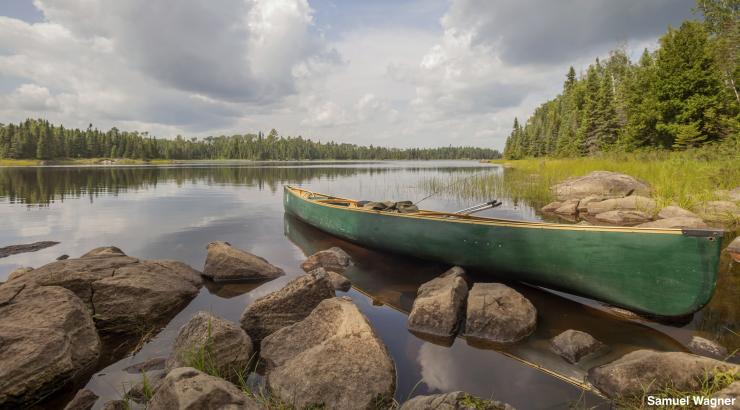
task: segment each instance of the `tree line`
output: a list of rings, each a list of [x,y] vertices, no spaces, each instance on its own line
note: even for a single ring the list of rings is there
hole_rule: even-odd
[[[696,7],[704,16],[704,21],[684,21],[678,29],[670,28],[660,39],[659,48],[650,53],[646,48],[637,63],[632,63],[624,50],[613,50],[605,61],[597,60],[580,76],[570,67],[560,95],[538,107],[524,125],[515,118],[512,132],[507,139],[503,156],[512,159],[545,156],[571,157],[592,155],[612,150],[629,151],[646,148],[677,150],[713,143],[740,139],[740,70],[738,66],[740,42],[740,0],[699,0]]]
[[[233,159],[256,160],[376,160],[385,159],[408,160],[447,159],[493,159],[502,157],[498,150],[474,147],[410,148],[403,149],[330,142],[324,143],[298,137],[281,137],[274,128],[267,136],[262,133],[199,138],[184,138],[179,135],[173,139],[158,139],[146,133],[121,131],[114,127],[107,131],[101,131],[90,125],[86,130],[72,129],[54,125],[44,119],[28,119],[18,124],[0,124],[0,158],[17,159],[105,158],[195,160]]]

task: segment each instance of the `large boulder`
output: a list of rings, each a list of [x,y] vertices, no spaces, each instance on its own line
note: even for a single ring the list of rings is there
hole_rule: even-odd
[[[408,319],[408,326],[411,331],[441,337],[453,337],[458,329],[468,294],[468,289],[464,277],[464,270],[459,267],[453,267],[442,275],[423,284],[419,288]]]
[[[660,219],[664,219],[680,217],[691,218],[699,218],[699,216],[692,212],[683,208],[673,205],[671,205],[664,208],[658,213],[657,217]]]
[[[100,398],[96,394],[89,390],[83,388],[78,391],[73,398],[64,408],[64,410],[91,410],[98,398]]]
[[[571,363],[576,363],[584,357],[603,349],[605,345],[586,332],[570,329],[559,334],[551,340],[551,347],[553,351]]]
[[[94,319],[98,328],[103,332],[126,333],[140,331],[143,324],[152,324],[165,322],[184,307],[186,303],[196,296],[202,283],[199,273],[187,265],[178,261],[150,260],[116,269],[115,275],[101,279],[92,283],[93,294],[92,301],[95,311]]]
[[[340,273],[344,272],[346,269],[352,265],[351,257],[342,249],[338,247],[334,247],[317,252],[307,258],[301,265],[301,267],[304,271],[309,272],[322,267],[328,271],[332,271]]]
[[[220,318],[206,312],[201,311],[191,318],[179,331],[174,343],[171,355],[166,364],[166,371],[179,367],[191,366],[201,358],[206,361],[209,368],[213,369],[224,378],[235,380],[237,375],[244,374],[253,352],[253,347],[251,339],[237,324]]]
[[[39,287],[30,285],[10,283],[0,286],[0,408],[22,408],[58,390],[77,377],[92,369],[97,363],[100,353],[100,340],[88,310],[74,293],[61,287],[53,286]]]
[[[163,260],[140,260],[126,255],[117,247],[101,247],[93,250],[78,258],[56,261],[27,272],[14,278],[8,283],[21,283],[40,286],[61,286],[74,292],[88,307],[99,330],[106,332],[135,333],[141,331],[143,325],[162,322],[168,319],[197,294],[202,282],[199,272],[180,262]]]
[[[736,410],[740,408],[740,381],[735,381],[727,387],[721,390],[710,397],[710,402],[702,407],[702,410]]]
[[[725,250],[730,254],[735,261],[740,262],[740,236],[739,236],[735,238],[734,238],[730,244],[729,244]]]
[[[614,225],[632,226],[652,220],[651,215],[641,211],[631,210],[614,210],[612,211],[604,212],[596,215],[595,219],[600,222],[603,222]]]
[[[207,255],[203,275],[211,278],[216,281],[255,280],[272,279],[284,275],[284,271],[280,268],[271,264],[266,260],[258,256],[231,246],[228,242],[220,241],[210,243],[207,247]]]
[[[239,410],[254,410],[265,408],[243,392],[235,385],[225,380],[204,373],[189,367],[175,369],[169,372],[147,406],[147,410],[218,410],[222,409]]]
[[[474,340],[498,343],[510,343],[519,341],[527,337],[535,330],[537,311],[530,301],[519,293],[507,286],[499,283],[476,283],[469,292],[467,304],[467,314],[465,328],[465,335]]]
[[[326,274],[317,270],[312,273],[300,276],[289,283],[281,289],[256,299],[243,313],[240,322],[242,327],[256,344],[268,335],[282,328],[293,324],[306,318],[321,301],[335,296],[334,288]]]
[[[672,217],[670,218],[660,219],[636,225],[636,227],[643,228],[692,228],[701,229],[708,228],[708,225],[702,220],[698,218],[688,217]]]
[[[285,402],[297,408],[305,408],[312,405],[324,405],[326,409],[352,409],[387,408],[394,396],[396,376],[394,363],[385,346],[375,333],[367,320],[348,297],[340,297],[323,300],[311,314],[302,321],[281,329],[264,339],[261,345],[261,356],[267,365],[267,385],[275,395]]]
[[[473,396],[467,393],[459,391],[454,392],[414,397],[401,405],[400,410],[516,410],[511,405],[497,401],[488,400]]]
[[[595,215],[610,211],[619,210],[634,210],[644,212],[651,215],[655,213],[657,209],[657,206],[655,201],[649,198],[641,196],[634,195],[629,197],[608,199],[603,201],[598,201],[590,202],[586,207],[588,214]]]
[[[647,184],[628,175],[606,171],[594,171],[584,176],[571,178],[564,181],[551,187],[554,194],[559,200],[576,199],[584,198],[588,196],[597,196],[607,198],[616,198],[631,195],[649,195],[651,189]]]
[[[697,391],[701,386],[702,379],[715,370],[726,372],[740,372],[740,366],[717,360],[682,352],[660,352],[649,350],[638,350],[627,354],[613,362],[591,369],[588,374],[588,380],[596,387],[610,398],[629,397],[638,397],[644,394],[654,393],[669,387],[678,391]]]

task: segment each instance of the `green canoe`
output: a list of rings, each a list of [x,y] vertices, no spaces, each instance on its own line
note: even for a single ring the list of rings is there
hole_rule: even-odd
[[[723,231],[587,226],[507,220],[421,210],[413,213],[393,213],[362,208],[353,200],[329,196],[286,185],[283,198],[285,211],[325,232],[365,246],[494,273],[498,276],[583,296],[650,315],[668,317],[685,316],[698,310],[710,300],[715,287]]]

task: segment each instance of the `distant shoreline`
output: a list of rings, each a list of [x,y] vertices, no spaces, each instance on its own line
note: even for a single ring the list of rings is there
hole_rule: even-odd
[[[320,163],[376,163],[390,161],[402,161],[406,162],[417,161],[473,161],[487,164],[488,160],[464,158],[456,159],[370,159],[366,160],[354,159],[308,159],[286,160],[259,160],[237,159],[215,159],[193,160],[179,160],[157,159],[148,160],[130,159],[90,158],[81,158],[79,159],[65,159],[47,160],[25,159],[0,159],[0,168],[7,167],[38,167],[71,166],[106,167],[115,166],[151,166],[172,165],[246,163],[254,164],[267,163],[303,163],[307,162]]]

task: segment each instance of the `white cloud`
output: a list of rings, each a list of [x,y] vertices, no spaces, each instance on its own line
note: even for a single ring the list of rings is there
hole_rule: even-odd
[[[558,93],[569,64],[579,69],[620,42],[649,45],[671,23],[676,23],[689,14],[688,0],[642,2],[635,0],[622,2],[575,0],[561,2],[500,0],[484,3],[467,0],[451,0],[442,15],[439,2],[419,13],[420,5],[372,4],[342,8],[375,18],[315,11],[307,0],[223,0],[217,6],[206,0],[118,1],[96,0],[34,0],[34,5],[44,13],[44,22],[33,24],[0,15],[0,91],[0,115],[2,123],[38,116],[73,127],[99,126],[146,130],[157,136],[227,134],[276,128],[284,134],[365,144],[407,146],[472,145],[502,147],[515,115],[524,118],[539,104]],[[315,21],[319,15],[338,21]]]

